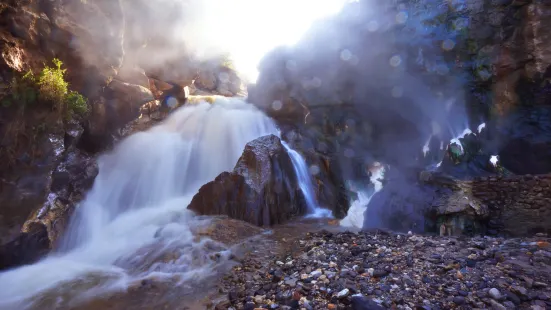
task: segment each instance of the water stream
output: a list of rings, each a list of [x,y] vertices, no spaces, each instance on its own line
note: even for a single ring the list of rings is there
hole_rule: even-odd
[[[323,208],[318,207],[315,197],[310,173],[306,162],[302,156],[296,151],[290,148],[288,144],[284,142],[282,142],[288,153],[293,163],[294,169],[302,192],[305,198],[308,208],[308,213],[307,217],[316,218],[331,218],[332,214],[330,210]]]
[[[131,282],[151,276],[171,278],[183,282],[208,276],[218,262],[209,259],[209,253],[215,252],[223,256],[228,254],[224,246],[208,240],[197,241],[193,233],[194,226],[200,225],[206,220],[199,220],[186,208],[193,196],[202,185],[210,181],[223,171],[232,171],[247,142],[268,134],[280,135],[272,120],[254,107],[239,99],[219,97],[212,105],[205,102],[180,108],[161,124],[145,132],[139,132],[125,139],[111,152],[100,157],[98,163],[100,171],[90,192],[75,212],[59,249],[38,263],[0,273],[0,309],[20,309],[33,308],[54,296],[48,307],[69,306],[107,291],[126,288]],[[319,216],[325,214],[317,210],[309,173],[306,164],[300,155],[286,145],[295,166],[296,173],[312,214]]]

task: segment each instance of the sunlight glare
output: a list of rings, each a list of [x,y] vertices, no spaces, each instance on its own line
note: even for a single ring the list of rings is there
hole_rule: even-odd
[[[229,54],[237,70],[251,80],[255,82],[258,72],[257,67],[263,56],[276,47],[283,45],[294,45],[316,20],[338,13],[347,1],[341,0],[203,0],[201,4],[202,8],[201,25],[187,30],[186,37],[193,30],[192,34],[205,53],[216,51]]]

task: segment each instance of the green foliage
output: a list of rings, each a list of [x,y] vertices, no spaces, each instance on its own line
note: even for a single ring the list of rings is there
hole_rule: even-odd
[[[65,99],[68,93],[68,83],[64,80],[65,69],[61,69],[62,62],[57,59],[53,59],[54,67],[45,66],[45,67],[40,74],[38,79],[38,83],[40,99],[54,106],[60,110],[64,110],[66,108]]]
[[[68,109],[69,112],[73,115],[78,115],[82,116],[88,113],[88,110],[87,99],[79,93],[75,91],[69,91],[69,92],[66,97],[66,102]]]
[[[87,99],[78,92],[69,90],[69,85],[65,78],[66,69],[62,69],[62,62],[58,59],[53,59],[54,67],[45,66],[36,78],[30,71],[21,77],[14,77],[9,86],[9,93],[1,101],[2,106],[7,107],[16,105],[22,109],[32,104],[41,103],[51,107],[65,117],[82,116],[88,112]]]

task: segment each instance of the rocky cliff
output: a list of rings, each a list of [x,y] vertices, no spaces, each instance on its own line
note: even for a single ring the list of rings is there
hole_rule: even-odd
[[[549,29],[551,5],[539,0],[513,1],[474,0],[458,3],[435,1],[396,1],[391,4],[368,0],[348,3],[340,15],[315,25],[306,38],[293,47],[275,50],[261,63],[259,80],[249,91],[249,100],[275,118],[282,129],[284,138],[307,159],[315,179],[317,199],[323,206],[334,208],[337,217],[342,217],[349,203],[347,180],[363,180],[369,177],[368,167],[378,160],[415,179],[428,163],[421,150],[430,136],[430,152],[443,156],[440,145],[445,145],[468,125],[474,131],[481,122],[486,122],[486,130],[474,155],[484,163],[471,170],[474,160],[464,166],[455,166],[465,178],[497,173],[488,163],[489,155],[499,155],[500,165],[514,175],[551,173],[551,116],[549,84],[551,57]],[[242,79],[221,59],[197,59],[177,34],[190,15],[184,8],[186,1],[157,4],[150,1],[68,1],[11,0],[0,3],[0,145],[0,243],[23,244],[41,253],[44,243],[51,249],[76,204],[91,185],[97,172],[94,155],[107,149],[125,133],[124,126],[142,114],[155,117],[187,102],[190,95],[207,93],[231,96],[242,93]],[[37,83],[29,84],[29,77],[39,78],[54,59],[60,59],[61,84],[65,87],[62,100],[44,103]],[[79,105],[85,113],[67,113],[66,95],[77,95]],[[518,205],[520,217],[527,220],[545,211],[522,213],[522,205]],[[421,192],[433,197],[433,191],[447,191],[423,185]],[[506,232],[509,220],[504,220],[491,229]],[[509,219],[512,211],[504,207],[496,216]],[[395,187],[398,196],[403,195],[405,187]]]

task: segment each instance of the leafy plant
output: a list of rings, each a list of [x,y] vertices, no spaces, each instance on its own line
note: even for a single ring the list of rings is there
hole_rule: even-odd
[[[68,83],[64,80],[65,69],[61,69],[62,62],[58,59],[53,59],[54,67],[45,66],[45,67],[40,74],[38,80],[40,99],[53,105],[61,111],[65,110],[66,106],[65,103],[65,98],[68,93]]]
[[[62,69],[62,62],[58,59],[53,59],[54,67],[45,66],[36,78],[31,71],[20,77],[14,77],[9,86],[9,94],[3,98],[1,102],[2,106],[7,107],[15,105],[23,109],[27,106],[38,102],[48,105],[65,117],[70,117],[78,115],[83,115],[88,112],[87,99],[78,92],[69,90],[69,84],[65,79],[65,75],[66,69]]]
[[[73,115],[84,115],[88,113],[88,110],[87,99],[79,93],[75,91],[69,91],[69,92],[66,97],[66,103],[68,107],[68,111]]]

